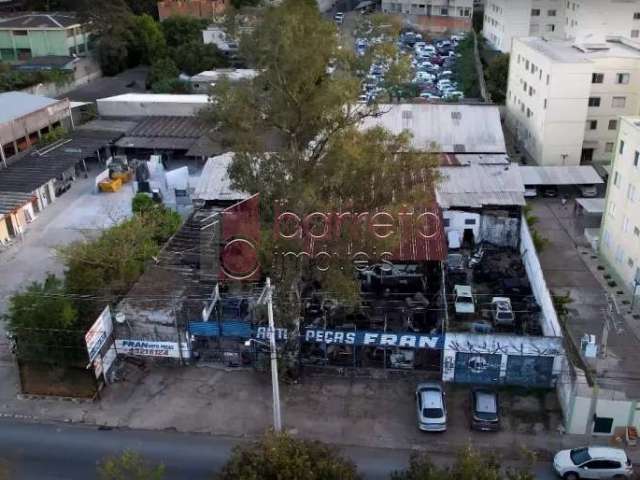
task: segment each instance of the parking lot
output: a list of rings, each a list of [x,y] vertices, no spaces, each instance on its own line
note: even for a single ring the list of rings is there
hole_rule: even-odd
[[[411,79],[409,84],[401,86],[401,94],[406,98],[419,98],[429,100],[458,101],[464,99],[464,95],[456,80],[456,60],[461,56],[457,51],[458,43],[463,40],[463,35],[445,35],[427,38],[420,33],[409,29],[403,29],[398,38],[389,38],[383,33],[378,32],[374,35],[368,17],[355,12],[347,13],[339,12],[333,17],[339,28],[353,42],[352,48],[359,57],[363,57],[379,44],[387,42],[395,42],[400,52],[411,65]],[[362,73],[360,102],[370,102],[380,99],[385,91],[385,76],[388,72],[392,61],[399,61],[375,54],[368,71]]]

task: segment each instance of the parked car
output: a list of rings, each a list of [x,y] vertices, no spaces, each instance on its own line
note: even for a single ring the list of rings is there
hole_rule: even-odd
[[[555,455],[553,463],[553,467],[557,474],[566,480],[591,479],[630,479],[634,477],[633,467],[625,451],[621,449],[606,447],[584,447],[568,450],[562,450]]]
[[[498,431],[500,427],[499,412],[499,398],[497,392],[486,388],[479,387],[471,389],[471,428],[476,430],[485,431]]]
[[[542,187],[542,195],[545,197],[557,197],[558,193],[558,188],[555,186],[546,186]]]
[[[475,303],[471,287],[468,285],[462,285],[458,284],[454,286],[455,298],[455,302],[454,302],[456,314],[471,314],[475,313]]]
[[[497,325],[507,325],[509,326],[514,324],[515,318],[512,307],[510,299],[507,297],[493,297],[491,303],[491,309],[493,322]]]
[[[406,264],[378,264],[360,273],[363,289],[367,291],[381,291],[386,290],[397,293],[408,293],[423,292],[426,288],[426,278],[421,265],[408,263]]]
[[[418,426],[420,430],[434,432],[441,432],[446,430],[447,426],[447,414],[445,398],[445,394],[441,385],[437,383],[423,383],[418,385],[416,392],[416,399],[418,422]]]
[[[537,197],[538,192],[536,187],[526,186],[525,185],[525,190],[524,194],[525,198],[533,198]]]
[[[344,13],[342,12],[336,12],[334,19],[337,24],[340,25],[343,23],[344,19]]]
[[[590,184],[592,185],[582,185],[579,187],[582,195],[584,197],[590,198],[591,197],[596,197],[598,194],[598,190],[596,185]]]

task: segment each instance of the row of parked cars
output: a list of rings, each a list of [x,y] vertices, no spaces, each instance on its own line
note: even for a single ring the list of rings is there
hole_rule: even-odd
[[[401,34],[399,41],[400,48],[411,53],[413,57],[412,62],[414,73],[413,83],[419,87],[421,98],[450,100],[463,99],[464,95],[454,78],[454,72],[457,58],[461,55],[457,52],[457,47],[462,38],[459,34],[436,40],[425,40],[420,33],[406,31]]]
[[[593,479],[602,480],[606,479],[627,480],[635,478],[632,464],[624,450],[610,447],[583,447],[563,450],[554,455],[553,465],[554,471],[565,480]],[[446,395],[441,384],[433,382],[418,384],[416,391],[416,401],[419,430],[429,432],[442,432],[447,430],[447,418]],[[471,401],[470,424],[472,429],[480,431],[498,431],[500,427],[500,411],[498,394],[494,390],[483,387],[471,388]]]

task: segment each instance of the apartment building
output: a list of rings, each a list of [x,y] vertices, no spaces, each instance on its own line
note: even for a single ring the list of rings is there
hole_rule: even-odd
[[[467,31],[471,29],[472,25],[473,8],[474,4],[474,0],[382,0],[381,8],[384,13],[401,15],[405,16],[410,15],[409,22],[419,28],[436,33],[441,33],[447,31]]]
[[[628,288],[634,288],[636,281],[640,282],[640,207],[640,140],[640,116],[630,116],[620,118],[620,125],[608,188],[605,210],[601,230],[600,252],[622,280]]]
[[[617,35],[636,39],[640,38],[640,0],[567,0],[565,11],[565,38],[581,42],[600,41],[608,35]]]
[[[579,42],[603,41],[607,35],[625,36],[631,38],[640,38],[640,0],[487,0],[484,13],[483,34],[492,47],[503,52],[510,52],[513,38],[532,36],[573,40]]]
[[[537,164],[544,165],[570,165],[589,164],[593,162],[609,163],[613,156],[619,117],[638,114],[640,106],[640,43],[619,37],[600,43],[576,44],[570,41],[528,37],[513,40],[506,100],[506,125]]]
[[[565,7],[564,0],[487,0],[484,12],[483,34],[492,47],[505,53],[510,51],[513,38],[532,36],[562,37],[564,33],[564,15]]]

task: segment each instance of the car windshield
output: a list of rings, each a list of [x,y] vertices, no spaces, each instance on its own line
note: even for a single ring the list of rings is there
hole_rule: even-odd
[[[424,408],[423,411],[423,416],[427,418],[439,418],[443,417],[443,410],[439,408]]]
[[[572,462],[576,465],[580,465],[592,459],[591,458],[588,452],[588,448],[578,448],[570,450],[570,457]]]
[[[512,318],[512,314],[507,312],[499,312],[497,315],[499,319],[510,319]]]
[[[473,303],[473,301],[471,297],[467,297],[461,296],[462,297],[457,297],[456,302],[461,303]]]

